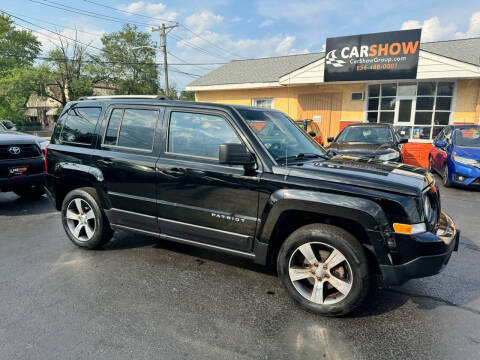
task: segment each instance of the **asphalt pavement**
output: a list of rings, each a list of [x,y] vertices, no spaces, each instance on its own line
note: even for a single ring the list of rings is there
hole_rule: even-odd
[[[480,191],[441,188],[441,192],[443,209],[451,215],[462,232],[459,253],[454,253],[445,271],[434,277],[410,281],[404,286],[375,291],[365,308],[346,318],[329,318],[313,315],[298,308],[284,291],[278,278],[267,270],[242,259],[134,234],[120,233],[103,250],[87,251],[77,248],[68,240],[61,226],[60,217],[45,197],[36,201],[24,201],[12,193],[0,193],[0,359],[111,359],[365,359],[412,359],[480,359]]]

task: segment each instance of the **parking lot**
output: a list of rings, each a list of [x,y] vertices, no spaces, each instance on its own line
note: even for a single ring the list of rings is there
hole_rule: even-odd
[[[299,309],[285,292],[276,276],[263,268],[237,258],[133,234],[119,233],[102,251],[83,251],[69,242],[61,226],[60,217],[45,197],[37,201],[23,201],[11,192],[0,195],[0,359],[31,358],[86,358],[237,359],[260,359],[439,358],[480,359],[480,241],[479,236],[480,191],[441,188],[442,206],[455,220],[462,233],[459,252],[455,253],[444,272],[434,277],[411,281],[403,286],[374,292],[365,309],[345,318],[327,318],[316,316]]]

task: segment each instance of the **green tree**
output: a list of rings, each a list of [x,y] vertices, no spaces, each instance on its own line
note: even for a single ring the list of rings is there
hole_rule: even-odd
[[[19,120],[23,119],[24,106],[30,93],[30,89],[24,81],[28,79],[33,69],[33,62],[40,52],[41,43],[37,39],[31,32],[24,30],[20,30],[15,27],[10,17],[2,13],[0,16],[0,119],[4,119]]]
[[[94,81],[105,81],[113,83],[117,86],[116,92],[119,94],[157,94],[158,90],[158,78],[157,66],[155,63],[155,44],[152,40],[149,33],[139,31],[136,26],[125,24],[120,31],[103,35],[101,40],[103,45],[102,50],[100,54],[90,56],[96,63],[91,69]]]
[[[36,74],[32,75],[32,90],[41,96],[48,97],[57,101],[64,107],[68,101],[75,100],[82,96],[93,95],[93,88],[92,79],[88,65],[85,61],[88,59],[87,45],[83,45],[73,40],[66,40],[59,36],[57,45],[54,50],[50,51],[48,55],[49,59],[36,69]]]

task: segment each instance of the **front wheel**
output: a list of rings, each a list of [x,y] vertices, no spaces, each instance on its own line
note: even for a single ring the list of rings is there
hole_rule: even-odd
[[[445,187],[449,187],[451,186],[451,182],[449,176],[448,164],[446,163],[445,162],[443,173],[443,178],[442,176],[443,183]]]
[[[96,191],[92,188],[85,187],[73,190],[67,194],[63,202],[61,211],[62,217],[62,221],[64,229],[71,241],[76,245],[83,248],[90,249],[98,248],[105,244],[111,239],[113,232],[106,217],[101,208]]]
[[[277,267],[278,273],[288,293],[304,308],[315,313],[327,316],[341,316],[349,313],[362,304],[369,291],[371,281],[368,261],[362,246],[351,234],[337,227],[324,224],[313,224],[302,227],[291,234],[282,245],[277,260]]]

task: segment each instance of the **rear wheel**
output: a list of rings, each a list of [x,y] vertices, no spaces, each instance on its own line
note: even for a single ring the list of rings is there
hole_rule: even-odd
[[[35,199],[40,197],[45,193],[43,185],[39,184],[32,184],[34,185],[29,185],[17,188],[14,189],[14,193],[19,196],[23,198],[30,199]]]
[[[449,164],[445,163],[443,171],[443,183],[445,187],[449,187],[451,186],[451,182],[449,178],[449,174],[448,165]]]
[[[277,265],[278,273],[286,289],[296,302],[306,309],[319,314],[329,316],[338,316],[348,314],[360,305],[368,294],[371,283],[369,265],[362,245],[349,233],[337,227],[324,224],[311,224],[303,227],[292,233],[282,245],[278,256]]]
[[[111,239],[113,232],[105,215],[101,208],[96,192],[93,188],[79,188],[68,193],[65,198],[62,205],[62,221],[65,231],[72,242],[76,245],[83,248],[90,249],[98,248],[105,244]]]

